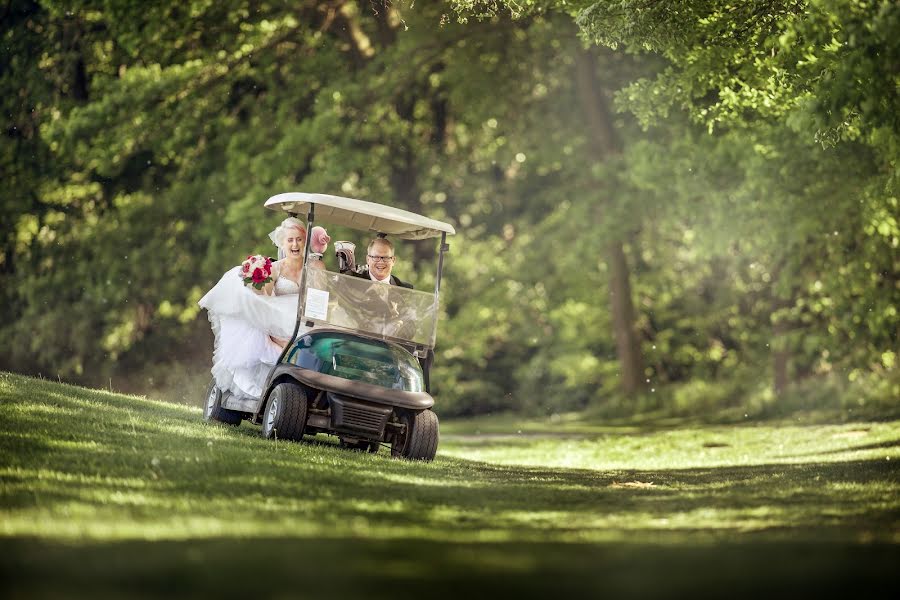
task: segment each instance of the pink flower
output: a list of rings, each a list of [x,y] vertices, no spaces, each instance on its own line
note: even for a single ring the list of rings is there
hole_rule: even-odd
[[[316,226],[312,228],[311,238],[311,242],[310,246],[313,251],[319,253],[324,253],[331,238],[327,234],[326,230],[320,226]]]
[[[255,268],[252,274],[252,279],[254,283],[260,283],[266,278],[260,268]]]

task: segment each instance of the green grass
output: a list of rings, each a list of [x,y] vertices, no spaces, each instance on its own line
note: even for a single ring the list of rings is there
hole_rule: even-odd
[[[900,422],[806,423],[802,420],[732,425],[662,422],[635,424],[586,422],[573,415],[521,422],[508,416],[444,423],[437,461],[424,465],[338,449],[325,438],[315,443],[268,442],[249,423],[237,428],[202,424],[200,409],[0,373],[0,589],[13,597],[243,595],[337,597],[508,595],[531,597],[564,594],[593,597],[603,594],[665,597],[848,594],[873,597],[897,588],[900,538]]]

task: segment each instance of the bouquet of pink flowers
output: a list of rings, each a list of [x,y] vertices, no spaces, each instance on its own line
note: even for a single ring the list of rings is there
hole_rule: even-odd
[[[239,275],[242,279],[245,285],[251,285],[257,289],[261,289],[264,285],[273,281],[271,276],[272,272],[272,262],[270,258],[259,255],[251,255],[242,263]]]

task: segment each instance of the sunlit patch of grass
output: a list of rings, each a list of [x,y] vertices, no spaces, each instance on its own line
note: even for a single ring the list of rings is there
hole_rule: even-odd
[[[90,550],[102,566],[103,545],[121,544],[137,563],[118,567],[133,572],[149,549],[139,544],[169,540],[203,545],[211,555],[254,547],[256,555],[278,562],[265,547],[284,545],[317,565],[322,551],[355,553],[354,573],[361,576],[382,565],[397,577],[409,577],[413,565],[439,557],[461,576],[498,569],[506,573],[553,567],[562,578],[578,565],[580,581],[592,580],[596,567],[572,553],[601,552],[616,565],[628,548],[710,549],[700,559],[715,562],[722,544],[831,543],[840,557],[861,544],[900,544],[899,423],[688,425],[673,428],[603,425],[565,419],[565,433],[533,423],[520,427],[506,417],[444,425],[438,459],[430,464],[393,460],[385,449],[376,455],[342,450],[327,440],[298,443],[262,440],[257,426],[224,427],[202,423],[200,409],[1,374],[0,389],[0,543],[28,540],[43,549],[36,555],[19,549],[35,565],[51,565],[53,543]],[[0,565],[21,563],[8,551]],[[443,576],[418,564],[420,576]],[[77,549],[62,560],[78,561]],[[553,557],[541,554],[553,543]],[[821,564],[833,569],[832,555]],[[165,569],[167,557],[155,557]]]
[[[494,463],[573,468],[617,469],[630,468],[657,469],[769,464],[792,464],[812,462],[840,462],[848,460],[900,460],[900,430],[895,423],[869,423],[863,431],[858,424],[801,426],[795,425],[691,426],[669,431],[630,432],[619,434],[573,434],[559,436],[552,433],[497,433],[485,435],[467,433],[443,434],[442,447],[443,454]]]

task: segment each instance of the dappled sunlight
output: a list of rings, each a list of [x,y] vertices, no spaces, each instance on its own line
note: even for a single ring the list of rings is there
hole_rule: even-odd
[[[390,473],[381,474],[382,481],[415,486],[427,486],[439,488],[455,487],[474,488],[482,487],[488,484],[483,482],[458,480],[459,479],[444,477],[427,478],[410,474],[409,475]]]
[[[567,413],[555,413],[545,418],[524,418],[519,415],[509,413],[466,419],[456,419],[442,424],[442,433],[450,434],[454,436],[480,436],[493,435],[515,437],[536,432],[543,435],[576,435],[614,433],[640,434],[647,429],[633,424],[612,424],[586,420],[582,412],[569,412]]]
[[[69,483],[76,483],[88,485],[100,485],[130,487],[142,487],[147,485],[147,480],[139,478],[129,478],[113,477],[102,475],[91,475],[59,471],[43,468],[30,469],[18,467],[14,468],[7,468],[0,470],[0,477],[5,482],[12,480],[18,480],[24,483],[35,481],[43,481]]]
[[[668,431],[605,427],[595,433],[502,433],[443,436],[437,459],[432,464],[395,460],[385,448],[375,455],[346,451],[322,436],[299,443],[264,440],[255,426],[227,427],[202,423],[198,410],[176,410],[142,400],[138,411],[127,396],[98,397],[81,389],[71,398],[59,386],[35,397],[28,392],[6,393],[4,401],[9,418],[0,423],[0,509],[3,537],[71,540],[325,539],[438,541],[452,544],[539,543],[681,543],[689,539],[720,540],[787,532],[809,539],[858,537],[863,530],[870,540],[894,540],[890,524],[900,505],[900,482],[896,476],[897,428],[891,423],[819,426],[696,426]],[[528,562],[520,555],[509,559],[509,569]]]
[[[41,404],[27,405],[16,404],[8,408],[25,415],[42,415],[56,419],[65,416],[78,416],[82,413],[81,409],[64,406],[60,404],[50,405]]]
[[[78,450],[89,451],[100,454],[113,451],[94,440],[75,441],[73,440],[56,440],[50,439],[45,441],[49,448],[60,450]]]
[[[4,192],[0,262],[0,370],[0,385],[0,587],[3,598],[463,598],[882,598],[900,586],[900,2],[888,0],[657,1],[517,0],[250,2],[72,2],[24,0],[3,7]],[[259,274],[232,267],[248,255],[264,258]],[[325,325],[334,330],[320,339],[299,334]]]
[[[813,459],[835,461],[863,458],[900,460],[900,438],[891,423],[871,423],[865,431],[859,430],[859,424],[835,425],[765,427],[756,425],[744,426],[691,428],[636,435],[625,432],[595,436],[515,435],[459,436],[446,434],[442,440],[442,455],[502,464],[570,468],[586,468],[602,470],[630,468],[654,469],[707,467],[772,463],[797,464]],[[851,436],[841,435],[853,431]]]

